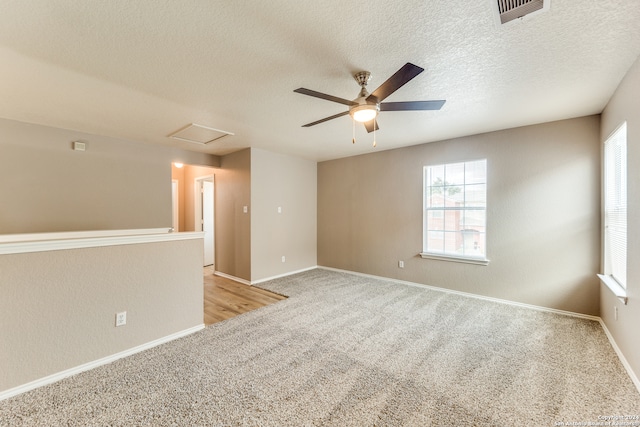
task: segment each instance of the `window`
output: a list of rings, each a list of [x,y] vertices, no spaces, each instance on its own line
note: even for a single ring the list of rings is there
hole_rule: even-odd
[[[624,123],[604,142],[604,263],[605,275],[611,278],[624,289],[626,289],[627,239],[627,134],[626,122]]]
[[[489,262],[485,259],[486,249],[486,159],[481,160],[424,167],[423,251],[421,255],[425,258],[434,258],[456,260],[485,264]]]

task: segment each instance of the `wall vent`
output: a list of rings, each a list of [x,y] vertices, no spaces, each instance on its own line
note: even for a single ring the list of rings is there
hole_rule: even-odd
[[[197,124],[192,123],[169,135],[169,137],[183,141],[205,145],[229,135],[234,135],[233,133]]]
[[[492,0],[495,2],[497,1],[498,10],[501,24],[503,24],[536,13],[547,11],[550,5],[550,0]]]

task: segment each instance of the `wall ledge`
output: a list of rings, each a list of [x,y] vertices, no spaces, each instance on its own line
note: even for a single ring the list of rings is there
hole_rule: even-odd
[[[170,228],[159,228],[153,229],[107,230],[49,233],[26,234],[0,235],[0,255],[41,252],[85,248],[113,246],[183,240],[199,239],[204,237],[204,232],[192,232],[172,233]]]

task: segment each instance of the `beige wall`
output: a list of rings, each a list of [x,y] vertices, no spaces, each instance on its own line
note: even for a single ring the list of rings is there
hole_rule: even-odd
[[[221,157],[220,168],[215,170],[215,217],[216,271],[248,281],[251,280],[251,158],[251,149],[247,149]],[[243,206],[247,206],[248,213],[243,212]]]
[[[600,186],[599,115],[519,128],[318,163],[318,265],[388,277],[540,306],[594,315],[599,314],[599,284],[595,275],[599,269],[600,245]],[[422,248],[422,177],[424,165],[466,161],[487,158],[488,175],[487,256],[491,264],[483,266],[420,258]],[[404,260],[405,269],[398,268],[398,260]]]
[[[256,281],[316,266],[317,262],[317,169],[316,162],[256,149],[251,149],[251,203],[252,207],[251,218],[251,280]],[[280,206],[282,213],[277,213]],[[285,255],[285,263],[281,262]]]
[[[629,299],[628,305],[621,304],[605,286],[601,286],[601,295],[600,314],[619,347],[635,373],[636,377],[640,377],[640,264],[636,261],[640,260],[640,191],[640,170],[637,166],[640,162],[640,110],[638,102],[640,98],[640,57],[625,76],[602,114],[601,139],[602,143],[623,121],[627,121],[627,144],[628,184],[627,193],[628,204],[627,291]],[[616,322],[614,315],[614,307],[618,307],[619,317]]]
[[[221,157],[221,168],[215,168],[215,213],[216,271],[251,282],[316,266],[317,200],[317,171],[315,162],[257,149],[247,149]],[[277,207],[282,207],[282,213],[278,214]],[[284,264],[280,259],[283,255],[286,260]],[[247,212],[242,211],[246,205]]]
[[[216,156],[86,134],[78,132],[0,119],[0,234],[113,229],[131,229],[171,227],[171,162],[176,160],[198,164],[217,166],[220,160]],[[88,147],[85,152],[72,151],[72,141],[85,141]]]
[[[0,392],[106,357],[203,324],[202,259],[202,239],[176,241],[7,255],[0,256],[1,287],[0,296]],[[115,328],[115,313],[127,310],[127,325]]]

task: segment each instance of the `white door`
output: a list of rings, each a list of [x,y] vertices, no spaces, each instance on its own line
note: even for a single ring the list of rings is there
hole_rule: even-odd
[[[204,266],[213,265],[215,257],[214,254],[214,187],[213,178],[209,177],[204,180],[199,180],[200,184],[200,197],[201,214],[200,219],[201,229],[204,233]]]

